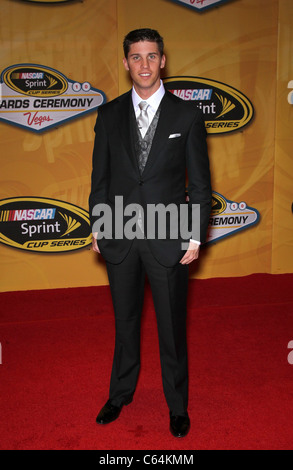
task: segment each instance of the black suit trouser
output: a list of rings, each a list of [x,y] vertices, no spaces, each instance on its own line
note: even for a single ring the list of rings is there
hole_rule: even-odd
[[[109,397],[114,405],[119,406],[133,395],[136,387],[140,366],[140,326],[144,295],[145,275],[147,275],[151,288],[157,321],[163,388],[168,407],[172,413],[179,415],[185,414],[187,410],[188,394],[188,380],[187,357],[186,330],[188,271],[188,266],[179,263],[173,267],[163,267],[153,256],[145,239],[135,239],[127,256],[120,264],[107,263],[107,268],[115,316],[115,349],[111,376]]]

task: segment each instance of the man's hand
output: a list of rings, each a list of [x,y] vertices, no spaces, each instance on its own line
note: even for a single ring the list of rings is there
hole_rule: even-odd
[[[98,233],[96,232],[94,233],[93,234],[92,243],[92,247],[93,251],[98,252],[96,253],[100,253],[100,252],[97,241],[97,237]]]
[[[190,241],[188,249],[185,254],[180,261],[181,264],[189,264],[199,257],[199,255],[200,245],[191,241]]]

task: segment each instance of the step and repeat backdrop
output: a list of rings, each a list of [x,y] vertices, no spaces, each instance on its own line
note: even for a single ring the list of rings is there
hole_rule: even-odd
[[[213,202],[207,241],[201,252],[200,261],[191,267],[190,276],[200,278],[239,276],[262,272],[269,273],[293,272],[293,187],[292,183],[293,165],[292,151],[293,145],[293,2],[289,0],[62,0],[1,0],[0,31],[1,42],[0,121],[1,182],[0,187],[0,257],[1,291],[8,291],[102,285],[108,284],[104,260],[92,251],[88,207],[95,122],[99,106],[129,89],[131,84],[123,66],[122,38],[132,29],[150,27],[158,30],[164,38],[167,61],[163,79],[167,89],[184,100],[192,100],[204,112],[212,174]]]

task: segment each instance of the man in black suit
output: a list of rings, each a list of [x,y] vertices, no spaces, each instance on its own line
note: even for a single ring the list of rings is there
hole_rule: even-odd
[[[177,437],[183,437],[189,432],[190,424],[187,408],[188,404],[188,383],[186,329],[186,307],[188,276],[188,265],[198,257],[200,244],[205,241],[211,207],[211,189],[205,125],[201,112],[194,103],[184,101],[165,90],[160,75],[166,60],[163,49],[163,40],[157,31],[150,29],[140,29],[130,32],[124,39],[124,67],[129,73],[133,83],[133,89],[99,108],[95,131],[96,135],[93,156],[92,186],[89,201],[90,212],[93,229],[93,250],[101,254],[106,262],[115,315],[116,340],[109,395],[109,399],[98,415],[96,421],[100,424],[107,424],[117,419],[123,406],[131,402],[134,394],[140,367],[140,321],[143,302],[145,274],[151,287],[157,319],[163,386],[165,396],[170,413],[170,432]],[[186,200],[186,171],[188,175],[188,204]],[[192,224],[195,213],[201,216]],[[188,214],[181,209],[188,207]],[[152,217],[157,210],[157,219]]]

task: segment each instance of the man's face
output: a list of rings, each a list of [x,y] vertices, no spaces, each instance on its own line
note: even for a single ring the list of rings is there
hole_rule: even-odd
[[[160,87],[160,71],[165,67],[165,55],[161,56],[158,47],[157,43],[148,41],[140,41],[131,45],[129,50],[128,57],[123,59],[123,63],[126,70],[129,71],[134,86],[137,92],[141,97],[146,99],[154,93]]]

